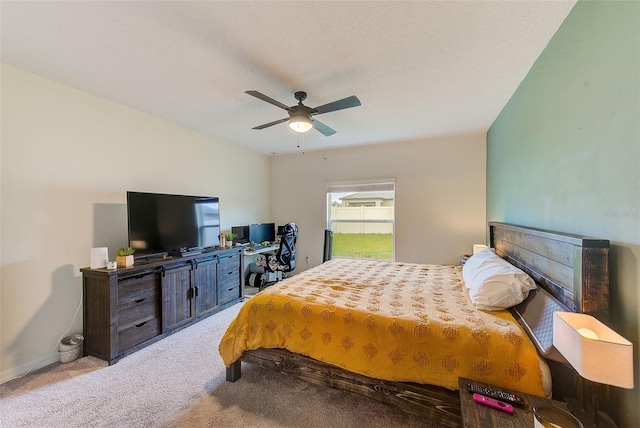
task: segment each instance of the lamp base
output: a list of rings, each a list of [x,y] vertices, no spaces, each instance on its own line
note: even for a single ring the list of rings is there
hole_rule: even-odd
[[[568,408],[575,417],[578,418],[585,428],[599,427],[600,428],[618,428],[614,421],[610,418],[608,414],[601,411],[597,411],[598,417],[598,422],[594,421],[592,414],[585,409],[583,407],[579,400],[571,398],[565,398]]]

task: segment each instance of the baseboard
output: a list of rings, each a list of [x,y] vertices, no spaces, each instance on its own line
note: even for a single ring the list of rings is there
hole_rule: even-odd
[[[7,370],[0,372],[0,384],[2,384],[9,381],[26,375],[34,371],[59,361],[59,355],[57,351],[55,351],[46,356],[34,361],[25,363]]]

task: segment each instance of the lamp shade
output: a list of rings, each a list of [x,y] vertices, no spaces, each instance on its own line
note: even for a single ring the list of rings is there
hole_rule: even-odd
[[[302,133],[309,131],[313,126],[313,124],[309,116],[302,114],[297,114],[292,116],[291,117],[289,123],[290,128],[297,132]]]
[[[633,374],[633,344],[590,315],[577,313],[555,311],[553,319],[553,344],[582,377],[591,381],[624,388],[632,389],[634,385]]]

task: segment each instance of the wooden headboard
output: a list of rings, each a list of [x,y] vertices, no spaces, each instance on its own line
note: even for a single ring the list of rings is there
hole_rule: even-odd
[[[603,322],[607,322],[609,311],[609,279],[608,262],[609,240],[588,238],[575,235],[554,232],[494,222],[489,222],[489,237],[490,247],[495,248],[496,253],[529,274],[537,283],[572,311],[590,314]]]
[[[607,324],[609,312],[609,271],[608,267],[609,241],[494,222],[489,222],[490,247],[495,248],[497,254],[506,259],[526,272],[543,288],[572,311],[589,314]],[[610,411],[611,403],[608,386],[592,383],[584,384],[574,371],[564,364],[548,360],[553,379],[553,396],[573,403],[574,409],[580,409],[586,397],[591,397],[596,393],[600,398],[600,410]],[[579,402],[570,397],[580,397]]]

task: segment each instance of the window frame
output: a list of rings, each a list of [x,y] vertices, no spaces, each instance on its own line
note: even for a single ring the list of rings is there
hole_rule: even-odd
[[[392,252],[391,261],[395,261],[396,248],[395,241],[395,217],[396,195],[396,178],[384,178],[382,179],[371,179],[352,181],[326,182],[326,225],[327,229],[334,230],[334,223],[357,224],[391,224],[392,244]],[[377,192],[376,191],[393,191],[393,215],[391,219],[343,219],[335,220],[331,218],[332,198],[332,194],[338,193]]]

